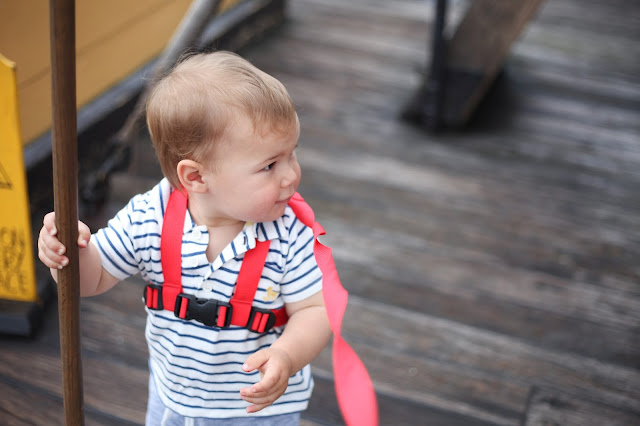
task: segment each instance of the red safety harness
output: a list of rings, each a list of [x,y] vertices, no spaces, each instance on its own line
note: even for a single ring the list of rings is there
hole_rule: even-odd
[[[181,253],[182,235],[187,206],[187,197],[179,191],[174,190],[170,196],[164,218],[161,243],[161,262],[165,281],[163,285],[148,284],[145,288],[144,299],[146,306],[152,310],[172,310],[176,316],[185,320],[195,320],[209,326],[224,328],[234,325],[247,328],[258,333],[264,333],[273,327],[286,324],[288,319],[285,309],[269,310],[257,308],[252,305],[270,245],[270,241],[257,241],[255,248],[246,252],[239,274],[235,292],[229,303],[210,299],[200,299],[182,292],[181,277]],[[342,321],[347,304],[348,294],[340,282],[330,248],[319,242],[318,237],[326,232],[316,220],[313,210],[297,192],[288,203],[299,220],[314,231],[314,254],[323,277],[323,296],[330,326],[333,333],[333,349],[332,354],[336,396],[345,421],[347,425],[378,425],[378,414],[376,395],[366,368],[355,352],[341,336]]]
[[[148,284],[145,289],[144,298],[146,306],[152,310],[168,310],[173,312],[176,317],[186,320],[194,320],[213,327],[228,328],[233,325],[243,327],[257,333],[264,333],[275,327],[286,324],[288,318],[285,308],[270,310],[263,309],[252,306],[271,241],[256,241],[256,247],[246,252],[238,277],[234,294],[229,303],[213,299],[202,299],[182,292],[181,275],[181,250],[183,229],[187,206],[187,198],[181,191],[173,191],[170,196],[164,218],[161,242],[161,263],[165,280],[163,285]]]

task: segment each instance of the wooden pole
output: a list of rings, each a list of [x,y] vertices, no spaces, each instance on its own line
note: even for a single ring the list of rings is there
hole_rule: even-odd
[[[84,425],[83,404],[83,396],[79,318],[79,270],[77,237],[78,239],[78,204],[76,88],[75,37],[75,0],[50,0],[50,29],[52,100],[52,141],[54,200],[54,206],[59,239],[66,247],[69,264],[58,273],[58,291],[60,342],[65,425]]]

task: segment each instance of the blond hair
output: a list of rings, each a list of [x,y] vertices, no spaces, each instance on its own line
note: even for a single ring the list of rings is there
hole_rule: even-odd
[[[177,173],[177,165],[183,158],[200,162],[214,155],[214,148],[220,144],[234,114],[244,114],[252,121],[255,131],[278,131],[284,133],[291,130],[296,122],[295,107],[285,87],[276,79],[260,70],[236,54],[220,51],[219,52],[191,55],[182,60],[163,78],[155,85],[147,101],[147,123],[153,144],[164,175],[175,188],[181,188]]]

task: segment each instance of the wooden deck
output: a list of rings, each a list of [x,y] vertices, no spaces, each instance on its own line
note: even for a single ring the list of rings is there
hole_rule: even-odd
[[[425,66],[434,2],[403,0],[291,0],[289,21],[269,39],[241,53],[287,85],[298,107],[302,127],[299,156],[303,171],[302,193],[313,206],[328,235],[343,283],[351,295],[343,331],[368,367],[379,397],[382,425],[640,425],[640,95],[640,3],[617,0],[550,0],[513,48],[502,77],[467,130],[432,134],[399,120],[400,111],[419,85],[421,69]],[[105,295],[83,301],[81,310],[86,424],[117,425],[141,424],[144,418],[148,372],[140,278],[132,278]],[[62,409],[56,307],[52,306],[39,333],[32,339],[4,337],[0,338],[0,425],[62,424]],[[110,201],[104,211],[89,220],[94,227],[102,225],[132,194],[149,188],[160,175],[147,140],[139,141],[129,175],[114,175]],[[342,424],[333,392],[329,350],[325,350],[312,366],[318,384],[303,423],[307,425]],[[452,1],[449,24],[455,25],[468,2]]]

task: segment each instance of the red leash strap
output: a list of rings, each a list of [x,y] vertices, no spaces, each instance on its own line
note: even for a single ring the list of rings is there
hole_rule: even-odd
[[[332,249],[319,242],[318,237],[326,233],[320,224],[315,221],[315,216],[311,208],[297,192],[289,203],[297,218],[306,225],[312,228],[315,237],[314,246],[314,254],[318,265],[323,275],[323,296],[328,317],[333,334],[333,341],[332,356],[336,395],[342,414],[347,425],[378,425],[378,412],[377,401],[374,388],[366,368],[355,352],[341,336],[341,326],[348,299],[348,293],[341,284],[332,255]]]
[[[182,239],[187,206],[187,198],[183,193],[178,190],[174,190],[170,195],[163,221],[161,244],[161,262],[164,278],[164,282],[162,288],[162,301],[165,309],[173,312],[177,295],[182,292],[181,275],[181,255]]]

